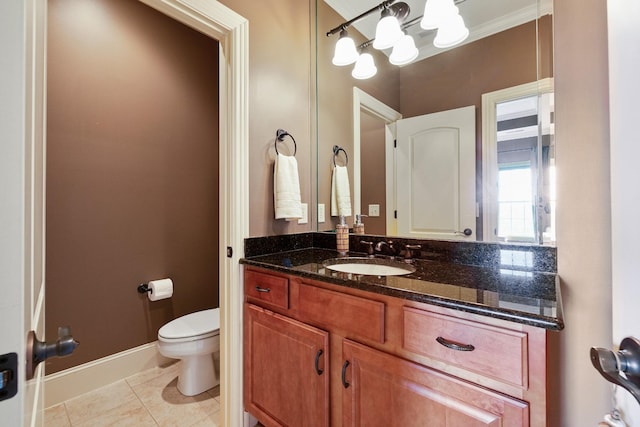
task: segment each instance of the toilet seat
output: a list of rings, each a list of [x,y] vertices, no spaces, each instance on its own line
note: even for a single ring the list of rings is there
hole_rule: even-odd
[[[158,334],[159,340],[167,342],[182,342],[200,340],[219,335],[220,320],[219,317],[219,308],[195,312],[185,315],[171,321],[166,324],[159,329]]]

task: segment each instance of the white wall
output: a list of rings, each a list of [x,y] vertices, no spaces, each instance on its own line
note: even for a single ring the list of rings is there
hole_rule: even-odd
[[[633,336],[640,339],[640,260],[638,248],[640,241],[640,172],[637,167],[640,156],[640,133],[637,128],[640,115],[640,81],[637,76],[640,65],[640,1],[627,2],[608,0],[610,113],[611,141],[611,183],[612,217],[613,345],[618,345],[624,337]],[[620,389],[617,394],[620,407],[628,426],[640,426],[640,405],[629,393]]]
[[[24,94],[25,81],[24,6],[23,0],[1,0],[0,5],[0,83],[0,326],[0,354],[18,352],[19,361],[23,360],[25,342],[22,313],[23,305],[22,284],[24,280],[23,271],[24,195],[24,167],[25,163],[24,150],[25,109]],[[24,387],[24,364],[20,364],[19,396],[0,402],[0,425],[22,425],[22,400],[20,393]],[[10,328],[5,325],[17,325]]]

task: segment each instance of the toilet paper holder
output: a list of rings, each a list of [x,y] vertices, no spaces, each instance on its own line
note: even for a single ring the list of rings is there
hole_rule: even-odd
[[[144,293],[152,292],[152,290],[153,289],[149,288],[148,283],[141,283],[137,288],[137,292],[141,294],[146,294]]]

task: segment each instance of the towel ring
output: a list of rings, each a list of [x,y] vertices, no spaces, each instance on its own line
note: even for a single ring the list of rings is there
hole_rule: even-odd
[[[288,136],[291,138],[294,144],[294,151],[293,155],[294,157],[297,151],[297,145],[295,140],[291,134],[286,131],[282,129],[278,129],[276,133],[276,140],[274,141],[274,145],[276,153],[277,154],[279,154],[277,147],[278,140],[279,141],[284,141],[285,137]]]
[[[339,145],[334,145],[333,149],[334,157],[333,159],[334,167],[337,166],[336,163],[336,158],[339,154],[340,150],[341,151],[344,153],[345,157],[345,166],[349,165],[348,164],[348,157],[347,153],[343,148],[338,146]]]

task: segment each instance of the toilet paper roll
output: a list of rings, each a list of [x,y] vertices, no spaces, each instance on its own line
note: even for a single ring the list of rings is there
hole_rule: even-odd
[[[173,293],[173,284],[171,278],[166,278],[164,279],[154,280],[149,282],[148,285],[150,292],[147,293],[149,300],[154,301],[165,299],[171,297]]]

